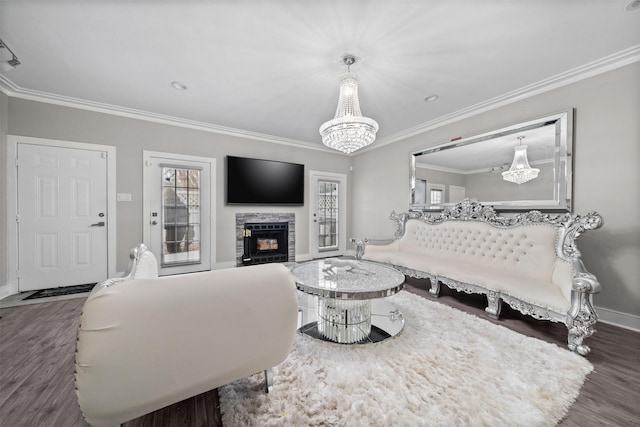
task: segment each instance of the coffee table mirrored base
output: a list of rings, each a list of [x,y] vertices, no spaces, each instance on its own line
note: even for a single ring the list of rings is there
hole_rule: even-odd
[[[298,326],[300,332],[318,339],[345,344],[364,344],[381,341],[398,335],[404,327],[404,318],[399,309],[385,299],[363,300],[342,300],[330,298],[320,298],[309,294],[299,293],[299,317]]]

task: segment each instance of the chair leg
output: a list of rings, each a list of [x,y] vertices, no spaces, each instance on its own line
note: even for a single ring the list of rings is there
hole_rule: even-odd
[[[490,291],[486,294],[488,305],[485,310],[491,318],[498,319],[501,313],[502,303],[499,293],[494,291]]]
[[[264,370],[265,380],[265,393],[269,393],[272,390],[273,386],[273,370],[270,368]]]
[[[429,291],[434,297],[438,298],[440,293],[441,286],[439,280],[436,278],[431,278],[429,279],[430,283],[430,287]]]

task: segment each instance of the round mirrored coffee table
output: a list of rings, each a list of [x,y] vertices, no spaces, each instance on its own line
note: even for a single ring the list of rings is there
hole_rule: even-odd
[[[314,337],[339,343],[350,344],[376,342],[397,335],[404,327],[404,317],[398,309],[383,298],[393,295],[403,289],[405,276],[393,268],[381,264],[354,260],[330,258],[296,265],[292,269],[298,289],[304,293],[300,300],[301,315],[300,324],[300,331]]]

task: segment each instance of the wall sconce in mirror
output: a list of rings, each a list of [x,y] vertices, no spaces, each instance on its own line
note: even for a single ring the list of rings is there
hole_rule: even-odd
[[[496,210],[513,211],[535,209],[549,211],[571,211],[573,131],[573,108],[533,120],[500,129],[434,146],[412,151],[410,155],[410,209],[436,211],[453,205],[464,198],[475,198],[483,204],[493,206]]]

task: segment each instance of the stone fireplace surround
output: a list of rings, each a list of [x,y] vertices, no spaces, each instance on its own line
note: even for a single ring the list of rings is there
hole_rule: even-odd
[[[257,213],[236,213],[236,250],[235,254],[236,266],[243,266],[242,259],[244,252],[244,242],[243,231],[246,223],[251,223],[288,222],[288,257],[290,262],[295,261],[295,213]]]

